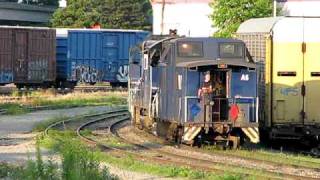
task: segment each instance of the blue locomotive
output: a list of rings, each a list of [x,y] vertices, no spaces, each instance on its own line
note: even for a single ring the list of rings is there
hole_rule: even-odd
[[[129,61],[129,107],[132,117],[133,124],[140,129],[144,129],[173,141],[194,145],[200,145],[204,143],[222,143],[227,146],[238,147],[242,138],[248,139],[255,143],[259,141],[258,126],[258,109],[259,105],[258,92],[258,81],[256,64],[252,60],[243,42],[235,39],[201,38],[168,37],[166,38],[155,38],[144,41],[140,54],[141,60],[134,58]]]

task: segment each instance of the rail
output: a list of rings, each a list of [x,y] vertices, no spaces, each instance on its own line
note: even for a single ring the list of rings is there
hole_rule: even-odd
[[[120,113],[127,112],[127,109],[125,108],[120,108],[117,110],[113,110],[105,112],[93,114],[80,116],[68,118],[68,119],[60,121],[53,123],[46,128],[44,132],[45,136],[48,136],[49,134],[49,130],[50,130],[60,125],[64,125],[71,122],[74,122],[81,118],[97,118],[101,121],[103,119],[105,119],[109,117],[113,117],[112,114],[116,113]],[[94,121],[93,119],[92,121]],[[100,117],[101,116],[103,117]]]

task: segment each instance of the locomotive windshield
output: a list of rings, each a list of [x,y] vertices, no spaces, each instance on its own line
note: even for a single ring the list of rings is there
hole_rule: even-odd
[[[244,45],[240,43],[222,43],[219,45],[220,57],[221,58],[242,58],[244,55]]]
[[[178,45],[178,55],[181,57],[203,57],[203,46],[202,42],[179,42]]]

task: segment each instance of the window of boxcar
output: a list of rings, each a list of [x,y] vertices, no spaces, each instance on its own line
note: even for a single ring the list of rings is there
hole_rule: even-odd
[[[178,56],[183,57],[203,57],[203,43],[201,42],[178,42]]]
[[[221,43],[220,42],[219,47],[220,58],[240,58],[244,57],[244,45],[241,43]]]

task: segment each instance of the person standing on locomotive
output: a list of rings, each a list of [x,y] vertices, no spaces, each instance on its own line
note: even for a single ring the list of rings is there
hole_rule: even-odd
[[[201,108],[203,109],[204,113],[204,122],[209,122],[211,118],[212,110],[212,101],[214,89],[213,88],[213,84],[211,80],[211,76],[210,71],[206,71],[204,77],[204,81],[198,91],[198,97],[201,104]]]
[[[202,107],[204,114],[204,122],[211,122],[212,119],[213,107],[215,104],[214,97],[221,97],[222,93],[221,94],[222,88],[222,82],[218,74],[211,75],[210,71],[206,71],[204,77],[204,81],[198,91],[198,97]]]

